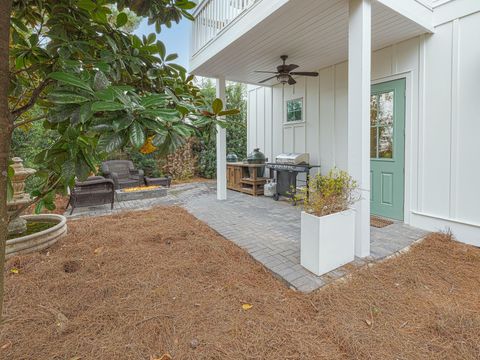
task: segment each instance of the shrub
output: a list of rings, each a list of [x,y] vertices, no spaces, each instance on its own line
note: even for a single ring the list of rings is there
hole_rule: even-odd
[[[303,187],[298,196],[303,199],[304,210],[308,213],[318,216],[323,216],[347,210],[349,208],[360,199],[357,182],[346,172],[337,169],[333,169],[326,175],[318,174],[310,179],[308,189]]]
[[[162,168],[163,172],[169,175],[174,179],[179,180],[187,180],[192,178],[196,176],[197,164],[197,157],[194,151],[197,140],[194,138],[190,138],[184,145],[175,152],[167,156],[166,160],[164,160]]]

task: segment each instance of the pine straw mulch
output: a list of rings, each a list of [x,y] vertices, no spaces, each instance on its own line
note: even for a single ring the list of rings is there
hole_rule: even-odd
[[[9,260],[6,272],[6,321],[0,328],[0,359],[156,359],[167,353],[174,359],[479,359],[480,353],[480,250],[451,240],[448,236],[436,234],[412,248],[411,252],[356,272],[350,279],[308,295],[304,295],[288,289],[246,253],[180,208],[172,207],[69,222],[69,235],[47,253],[25,256]],[[248,310],[241,309],[246,303],[254,306]]]

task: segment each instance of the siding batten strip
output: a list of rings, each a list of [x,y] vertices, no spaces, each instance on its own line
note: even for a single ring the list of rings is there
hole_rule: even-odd
[[[450,134],[450,176],[449,199],[449,212],[450,218],[456,218],[457,212],[457,197],[458,171],[457,167],[458,163],[458,144],[459,100],[459,93],[460,89],[459,84],[459,55],[460,48],[459,44],[460,40],[460,19],[453,20],[452,33],[452,68],[451,81],[452,85],[451,92],[451,111]]]

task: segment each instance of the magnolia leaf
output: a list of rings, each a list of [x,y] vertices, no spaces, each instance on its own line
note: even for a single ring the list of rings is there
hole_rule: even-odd
[[[166,137],[167,139],[168,133],[166,132],[158,132],[160,133],[156,134],[152,140],[152,144],[157,147],[161,146],[162,145],[166,142]]]
[[[198,5],[194,2],[192,1],[188,1],[186,2],[181,5],[178,6],[185,10],[190,10],[196,7]]]
[[[222,111],[223,107],[223,103],[221,99],[217,98],[213,101],[212,106],[213,113],[217,115]]]
[[[167,98],[166,95],[160,94],[152,94],[147,96],[146,96],[141,99],[140,104],[146,108],[154,107],[155,106],[160,107],[164,107],[166,103]]]
[[[173,54],[169,54],[166,58],[165,61],[172,61],[177,59],[178,58],[178,54],[174,53],[171,53]]]
[[[207,117],[201,117],[193,121],[194,126],[201,128],[206,126],[212,124],[213,120],[211,118]]]
[[[156,132],[160,132],[164,130],[164,123],[163,125],[160,121],[144,118],[143,118],[139,120],[142,124],[144,127],[144,128],[152,130]]]
[[[124,105],[120,103],[114,102],[99,101],[92,104],[92,108],[91,108],[93,112],[114,111],[119,111],[124,109]]]
[[[89,84],[78,77],[74,75],[68,73],[62,72],[53,72],[48,75],[48,77],[59,82],[89,91],[89,92],[93,93],[93,91]]]
[[[130,127],[129,135],[130,141],[133,146],[137,148],[141,147],[145,142],[146,138],[145,133],[142,127],[139,123],[135,122]]]
[[[56,104],[76,104],[86,102],[90,100],[86,97],[72,92],[60,91],[56,91],[54,92],[50,92],[48,95],[48,99],[52,102]]]
[[[127,24],[128,20],[128,17],[126,13],[122,12],[120,13],[119,13],[116,19],[116,26],[119,28]]]
[[[142,115],[156,118],[160,118],[162,120],[171,122],[174,121],[178,121],[179,119],[179,114],[176,110],[170,109],[148,109],[143,111],[142,110]]]
[[[99,71],[95,74],[94,79],[94,89],[97,91],[106,89],[110,84],[110,82],[103,72]]]
[[[59,107],[57,111],[49,111],[47,117],[48,122],[54,124],[62,122],[70,118],[71,115],[77,106],[67,105],[65,106]]]
[[[240,113],[241,112],[237,109],[230,109],[228,110],[221,111],[216,115],[221,116],[227,116],[236,115]]]
[[[181,125],[175,126],[174,127],[175,132],[181,136],[186,138],[190,136],[191,134],[191,129],[186,126],[182,124]]]
[[[108,153],[112,152],[117,149],[121,148],[122,144],[123,144],[123,140],[122,136],[118,133],[109,133],[105,134],[102,134],[99,139],[98,144],[98,148]]]
[[[72,125],[76,125],[80,123],[84,123],[89,120],[89,119],[92,115],[91,110],[91,103],[87,103],[82,105],[72,113],[71,119],[71,123]]]
[[[62,176],[67,180],[75,177],[75,162],[72,160],[67,160],[69,161],[64,162],[61,167]]]
[[[129,114],[127,114],[127,115],[114,120],[112,124],[113,129],[117,132],[118,131],[128,128],[133,121],[133,116],[132,116]]]
[[[168,66],[176,70],[180,73],[184,74],[188,71],[185,68],[177,64],[173,63],[169,63]]]
[[[147,38],[147,43],[149,44],[153,44],[156,40],[156,34],[154,33],[150,33]]]
[[[82,180],[86,180],[91,171],[92,170],[87,162],[86,162],[82,152],[78,152],[77,160],[75,164],[75,172],[77,177]]]
[[[96,4],[91,0],[78,0],[77,3],[77,5],[78,7],[88,11],[92,11],[96,8]]]
[[[89,103],[81,105],[79,112],[80,120],[81,123],[84,123],[88,121],[92,115],[91,109],[91,105],[92,104]]]
[[[110,101],[110,102],[114,101],[115,97],[115,93],[113,89],[111,88],[107,88],[95,92],[95,96],[100,100],[106,101]]]

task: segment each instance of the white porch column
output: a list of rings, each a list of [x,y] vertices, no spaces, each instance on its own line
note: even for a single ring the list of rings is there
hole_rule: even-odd
[[[217,175],[217,200],[226,200],[227,196],[226,164],[226,129],[222,128],[217,125],[216,144],[216,153]],[[216,96],[223,101],[224,105],[226,104],[226,97],[225,93],[226,87],[226,82],[224,77],[221,77],[216,80]]]
[[[356,215],[355,256],[364,257],[370,255],[370,114],[371,70],[371,0],[350,0],[349,7],[349,39],[348,92],[348,170],[350,174],[358,183],[361,190],[361,200],[355,205]]]

